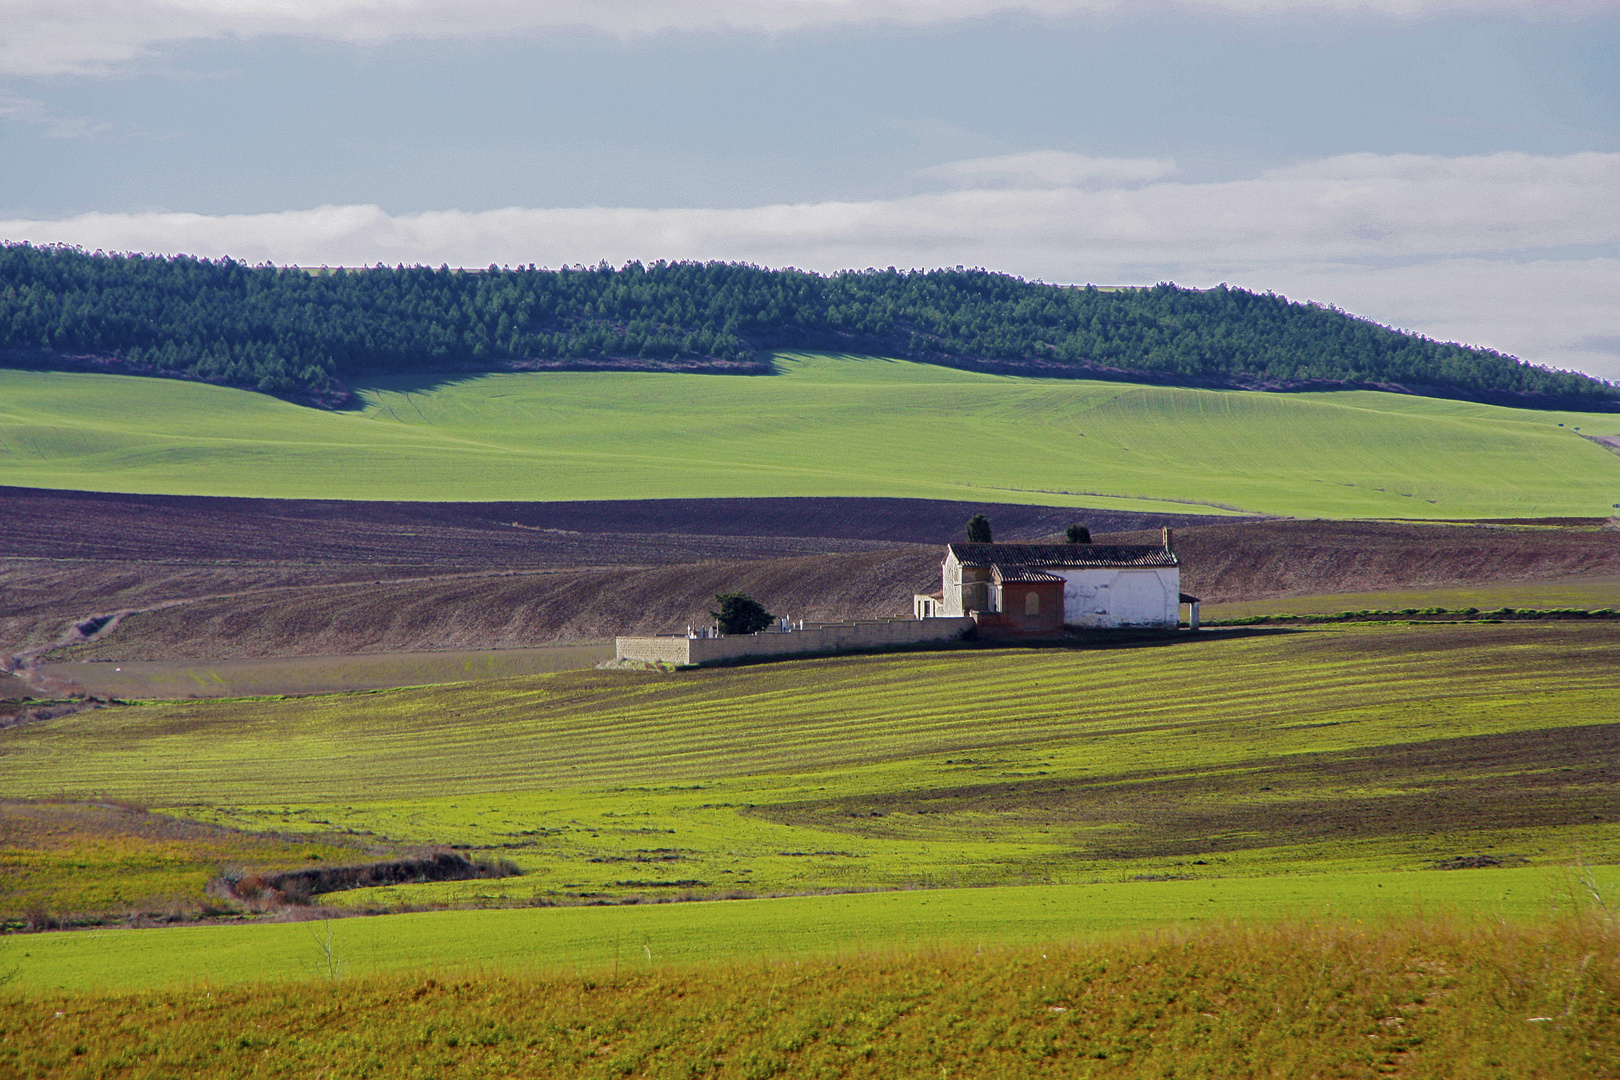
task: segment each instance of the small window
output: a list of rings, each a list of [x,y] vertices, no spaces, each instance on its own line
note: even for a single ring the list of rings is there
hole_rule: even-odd
[[[1040,614],[1040,598],[1038,593],[1034,591],[1030,591],[1026,593],[1025,604],[1025,614],[1032,616]]]

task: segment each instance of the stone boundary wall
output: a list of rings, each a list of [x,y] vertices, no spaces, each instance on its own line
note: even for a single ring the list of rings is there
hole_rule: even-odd
[[[756,657],[811,654],[956,641],[975,625],[971,618],[945,618],[878,620],[847,623],[807,624],[804,628],[786,632],[765,631],[757,634],[710,638],[689,638],[683,635],[663,635],[647,637],[619,637],[615,639],[617,660],[696,665]]]

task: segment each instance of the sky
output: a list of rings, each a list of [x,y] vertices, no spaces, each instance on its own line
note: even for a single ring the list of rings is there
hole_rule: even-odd
[[[611,0],[0,0],[0,239],[304,265],[556,265],[713,258],[812,269],[973,265],[1057,283],[1231,285],[1327,304],[1394,326],[1620,381],[1620,0]]]

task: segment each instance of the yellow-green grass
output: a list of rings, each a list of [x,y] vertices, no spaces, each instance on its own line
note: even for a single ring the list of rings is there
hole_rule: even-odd
[[[0,484],[153,493],[409,500],[578,499],[745,496],[889,496],[1339,517],[1513,517],[1605,514],[1620,497],[1620,457],[1578,435],[1620,433],[1620,416],[1533,411],[1370,392],[1289,395],[1006,377],[866,357],[784,356],[774,377],[629,373],[528,373],[474,377],[421,391],[401,381],[363,388],[363,411],[323,413],[253,393],[181,382],[98,375],[0,371]]]
[[[303,959],[336,979],[254,986],[202,983],[139,993],[21,991],[0,997],[0,1070],[18,1078],[132,1076],[618,1077],[1044,1077],[1406,1076],[1440,1078],[1613,1076],[1620,1067],[1620,954],[1614,922],[1587,917],[1539,927],[1407,919],[1374,925],[1299,923],[1255,927],[1229,924],[1199,930],[1007,948],[945,948],[697,967],[668,966],[649,946],[612,968],[524,975],[430,971],[356,978],[307,934]]]
[[[131,699],[148,698],[235,697],[317,693],[484,680],[590,667],[614,657],[611,642],[516,649],[410,652],[195,661],[64,662],[42,666],[47,678],[65,679],[94,695]]]
[[[15,795],[137,798],[216,825],[281,834],[373,835],[396,845],[453,844],[516,861],[527,874],[503,881],[425,884],[330,894],[325,903],[371,909],[434,903],[578,902],[598,897],[724,896],[881,887],[1113,882],[1143,877],[1267,877],[1289,874],[1420,870],[1462,856],[1486,855],[1511,867],[1620,857],[1620,795],[1611,773],[1620,705],[1620,625],[1564,623],[1397,627],[1377,626],[1181,636],[1156,645],[1078,650],[1003,649],[832,659],[671,673],[583,671],[500,681],[297,699],[152,703],[69,716],[8,733],[0,784]]]
[[[479,970],[524,973],[569,968],[590,971],[820,956],[936,946],[1038,943],[1161,927],[1250,922],[1457,916],[1533,923],[1584,910],[1588,882],[1609,897],[1620,884],[1615,868],[1532,867],[1376,874],[1319,874],[1280,879],[1223,879],[904,891],[643,905],[432,911],[324,921],[243,923],[146,929],[101,929],[0,939],[0,963],[23,987],[70,990],[294,980],[330,974],[329,956],[348,975],[371,975],[402,971]]]
[[[366,857],[366,846],[352,841],[342,845],[298,836],[288,838],[221,829],[164,815],[150,814],[132,806],[0,800],[0,922],[11,918],[44,929],[81,912],[101,918],[142,920],[191,917],[207,906],[233,911],[234,906],[209,900],[206,889],[224,865],[243,869],[280,868],[314,861],[347,862]]]
[[[1439,607],[1454,611],[1473,607],[1488,611],[1504,607],[1535,609],[1576,608],[1586,610],[1620,607],[1620,575],[1598,575],[1516,582],[1489,582],[1466,586],[1323,594],[1203,605],[1202,612],[1205,619],[1225,619],[1284,614],[1330,614],[1344,611]]]

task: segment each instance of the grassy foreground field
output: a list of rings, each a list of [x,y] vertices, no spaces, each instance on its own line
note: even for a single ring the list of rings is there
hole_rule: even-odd
[[[1620,433],[1620,416],[1530,411],[1369,392],[1280,395],[994,376],[903,362],[830,356],[784,356],[773,377],[619,373],[542,373],[483,376],[426,388],[398,383],[364,388],[365,410],[341,415],[310,410],[244,391],[132,377],[0,371],[0,484],[156,493],[367,499],[575,499],[799,495],[880,495],[1168,510],[1202,506],[1284,515],[1343,517],[1502,517],[1605,514],[1620,497],[1620,457],[1578,435]]]
[[[0,996],[0,1069],[15,1077],[297,1075],[301,1076],[830,1077],[1250,1077],[1255,1076],[1608,1077],[1620,1066],[1620,943],[1613,920],[1589,916],[1538,927],[1407,919],[1376,925],[1297,923],[1052,943],[1022,948],[949,947],[685,968],[662,964],[652,949],[615,967],[521,976],[435,970],[352,979],[322,952],[323,979],[271,987],[203,983],[137,994],[25,992]]]
[[[1620,625],[1503,623],[1184,635],[1094,649],[974,649],[663,673],[583,671],[322,697],[155,702],[94,710],[9,730],[0,755],[0,789],[32,797],[0,806],[0,907],[110,907],[86,879],[154,890],[195,891],[208,860],[296,868],[448,845],[517,861],[523,877],[328,892],[286,921],[0,936],[0,1075],[27,1077],[291,1075],[364,1076],[1061,1077],[1277,1076],[1588,1077],[1620,1070],[1620,944],[1613,912],[1620,883]],[[828,893],[681,904],[659,899]],[[401,910],[374,918],[322,918],[327,912]]]

